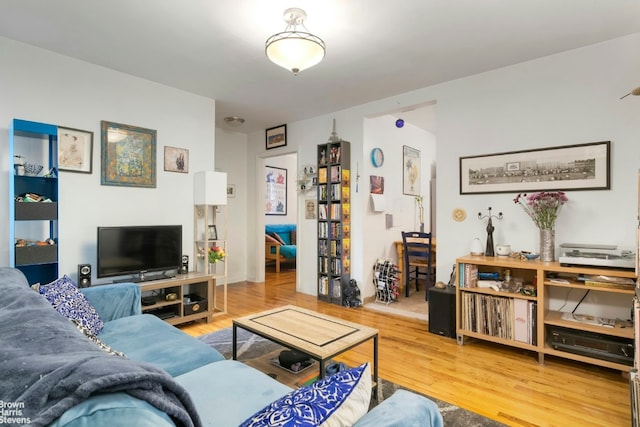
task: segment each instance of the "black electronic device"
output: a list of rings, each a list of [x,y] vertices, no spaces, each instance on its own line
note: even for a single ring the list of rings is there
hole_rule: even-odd
[[[547,325],[547,332],[549,344],[555,349],[594,358],[627,365],[633,366],[634,346],[633,339],[630,339],[595,333],[588,331],[578,330],[551,325]]]
[[[185,254],[183,254],[181,260],[181,265],[178,271],[179,274],[187,274],[189,270],[189,256]]]
[[[78,264],[78,288],[85,288],[91,286],[91,264]]]
[[[452,338],[456,338],[455,305],[455,287],[451,286],[446,286],[443,288],[430,287],[428,291],[428,311],[429,315],[428,328],[429,332],[440,335]]]
[[[141,281],[145,273],[157,271],[164,271],[166,276],[171,271],[175,272],[181,267],[182,255],[182,225],[161,225],[159,226],[127,226],[97,227],[97,278],[118,276],[131,274],[140,276]],[[155,276],[148,276],[147,280]],[[165,276],[156,276],[160,278]]]
[[[150,306],[156,303],[156,297],[154,296],[145,296],[141,297],[141,302],[142,306]]]

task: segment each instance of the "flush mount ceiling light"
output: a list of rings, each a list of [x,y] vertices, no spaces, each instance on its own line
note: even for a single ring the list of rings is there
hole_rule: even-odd
[[[285,10],[284,15],[284,20],[287,24],[285,31],[275,34],[267,39],[265,48],[265,52],[268,58],[276,64],[291,71],[296,75],[301,71],[317,64],[324,58],[326,46],[322,39],[308,32],[304,25],[304,21],[307,16],[304,10],[297,8],[290,8]],[[297,27],[301,27],[306,31],[298,31]]]
[[[242,125],[244,123],[245,119],[237,116],[230,116],[224,118],[224,122],[229,125],[233,127],[238,127]]]

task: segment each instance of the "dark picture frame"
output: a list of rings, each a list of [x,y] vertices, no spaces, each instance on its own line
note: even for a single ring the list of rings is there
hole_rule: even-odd
[[[101,184],[105,185],[156,188],[156,141],[157,131],[140,127],[106,121],[101,121],[101,145],[102,161]]]
[[[182,173],[189,173],[189,150],[187,149],[168,146],[164,146],[164,171]]]
[[[508,152],[465,157],[460,157],[459,169],[460,175],[460,194],[513,193],[552,190],[557,191],[580,190],[610,190],[610,141],[597,142]]]
[[[58,170],[71,172],[92,174],[93,143],[93,132],[84,130],[58,126]]]
[[[265,215],[287,215],[287,169],[269,166],[265,166],[265,180],[266,184],[265,193]]]
[[[217,227],[216,225],[209,225],[208,228],[208,232],[207,236],[208,240],[218,240],[218,236]]]
[[[286,124],[266,129],[265,134],[265,147],[267,150],[282,147],[287,145],[287,130]]]

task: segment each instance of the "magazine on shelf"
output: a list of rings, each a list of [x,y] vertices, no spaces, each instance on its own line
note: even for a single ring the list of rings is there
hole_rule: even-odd
[[[616,319],[614,319],[596,316],[584,314],[577,314],[565,312],[561,317],[564,320],[573,321],[581,323],[589,324],[607,327],[611,327],[612,328],[616,326]]]

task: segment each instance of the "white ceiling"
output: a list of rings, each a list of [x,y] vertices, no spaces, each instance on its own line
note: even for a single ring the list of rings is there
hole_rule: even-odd
[[[216,99],[216,126],[226,127],[222,119],[231,115],[243,116],[247,122],[238,131],[249,132],[320,115],[431,85],[603,41],[640,31],[640,0],[634,0],[245,0],[0,0],[0,35],[126,73]],[[326,41],[327,51],[324,62],[295,76],[266,59],[263,42],[272,34],[284,30],[283,11],[290,7],[301,7],[308,13],[306,28]]]

